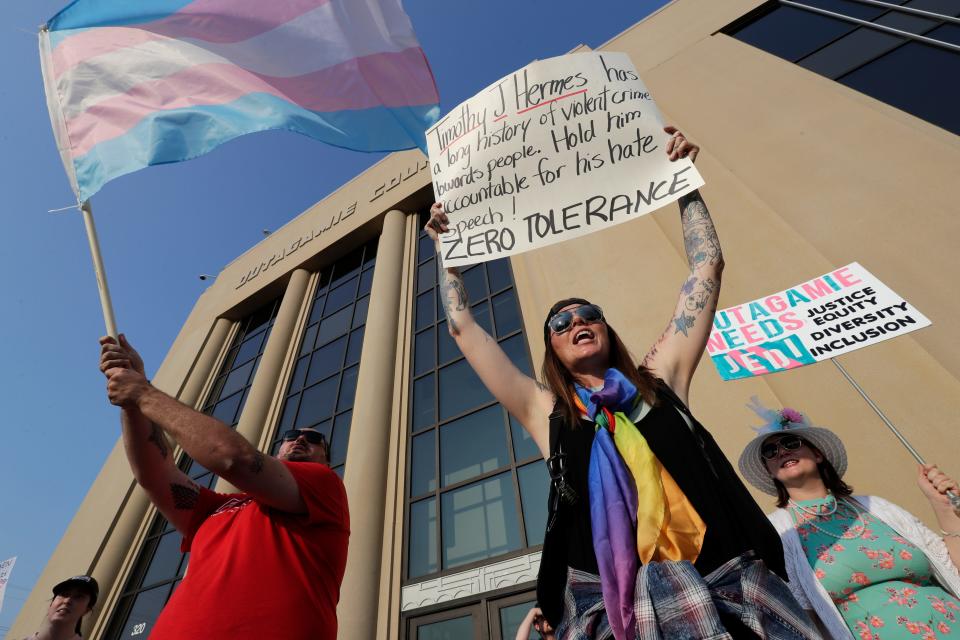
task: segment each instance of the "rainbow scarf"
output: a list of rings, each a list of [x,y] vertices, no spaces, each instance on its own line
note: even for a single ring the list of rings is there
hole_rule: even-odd
[[[707,527],[667,470],[662,467],[643,436],[628,417],[640,401],[636,388],[618,369],[612,368],[605,373],[603,389],[591,391],[577,384],[574,400],[583,415],[594,422],[597,432],[592,445],[588,481],[594,549],[600,572],[603,597],[612,631],[617,640],[635,639],[634,590],[640,563],[669,560],[697,560]]]

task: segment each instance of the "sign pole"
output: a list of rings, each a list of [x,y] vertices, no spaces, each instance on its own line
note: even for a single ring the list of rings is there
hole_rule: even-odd
[[[841,373],[880,418],[894,435],[903,445],[917,462],[922,465],[926,464],[923,458],[920,454],[885,415],[878,406],[866,393],[854,379],[839,362],[837,357],[830,359]],[[960,515],[960,496],[950,490],[947,496],[956,512]]]
[[[86,231],[92,257],[107,334],[116,339],[118,338],[115,319],[104,267],[92,213],[92,208],[89,198],[80,207]]]

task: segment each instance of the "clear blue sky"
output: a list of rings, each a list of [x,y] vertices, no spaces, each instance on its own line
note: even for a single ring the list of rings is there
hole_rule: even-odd
[[[97,369],[98,339],[104,328],[81,219],[75,211],[52,214],[46,212],[74,202],[56,150],[44,101],[37,50],[36,30],[68,0],[15,0],[0,7],[0,167],[3,231],[0,235],[0,335],[5,342],[0,362],[0,557],[19,556],[0,616],[0,637],[5,634],[119,435],[117,410],[106,402],[103,377]],[[205,284],[196,277],[201,273],[216,274],[225,264],[262,238],[261,229],[276,229],[383,156],[339,150],[292,133],[269,132],[238,139],[195,161],[147,169],[109,183],[94,199],[96,218],[119,326],[142,353],[150,375],[156,370]],[[436,76],[443,113],[491,82],[534,59],[561,55],[580,43],[597,47],[663,4],[663,0],[544,0],[469,2],[403,0]]]

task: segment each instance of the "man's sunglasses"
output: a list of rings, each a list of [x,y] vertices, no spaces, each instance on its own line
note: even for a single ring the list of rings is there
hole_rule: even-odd
[[[795,435],[789,435],[781,438],[763,443],[760,449],[760,455],[765,460],[771,460],[777,457],[780,450],[789,451],[797,451],[804,443],[801,438]]]
[[[285,432],[282,439],[286,442],[291,442],[297,440],[301,435],[309,443],[315,445],[326,445],[326,438],[323,433],[311,430],[305,430],[292,429]]]
[[[548,326],[551,332],[556,335],[562,334],[570,330],[573,324],[573,320],[575,316],[587,323],[592,323],[605,321],[601,307],[591,304],[585,304],[570,310],[561,311],[553,315],[548,321]]]

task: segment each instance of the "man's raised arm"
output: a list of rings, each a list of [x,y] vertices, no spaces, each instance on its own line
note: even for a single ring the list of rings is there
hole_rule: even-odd
[[[137,354],[124,339],[118,349],[108,347],[113,339],[103,338],[103,353],[116,352],[116,356],[101,356],[101,368],[108,377],[107,391],[111,403],[123,408],[125,419],[132,426],[131,435],[136,446],[136,457],[128,456],[135,474],[154,502],[169,518],[168,509],[175,515],[192,499],[195,505],[198,488],[168,460],[170,473],[179,480],[178,488],[186,481],[185,489],[174,490],[169,476],[159,474],[159,446],[152,457],[145,455],[143,441],[152,442],[145,430],[162,435],[161,430],[170,436],[197,462],[267,506],[289,513],[304,513],[306,508],[295,479],[282,462],[259,451],[237,432],[222,422],[191,408],[152,386],[144,376],[142,367],[124,366],[123,355]],[[181,518],[183,527],[171,518],[181,531],[190,523]]]
[[[122,435],[126,455],[134,476],[163,515],[182,533],[186,532],[199,492],[199,487],[175,465],[173,448],[162,430],[148,419],[135,405],[122,407],[121,417]],[[106,374],[110,370],[125,368],[133,370],[143,377],[143,361],[121,335],[119,344],[111,337],[100,338],[101,349],[100,370]]]

